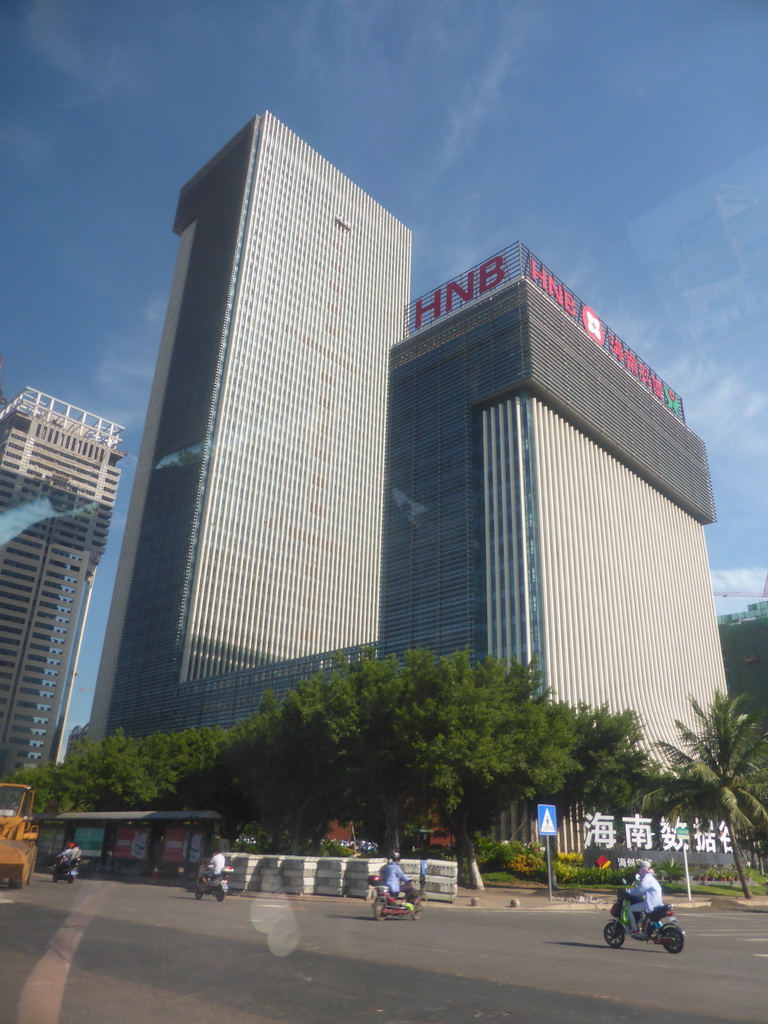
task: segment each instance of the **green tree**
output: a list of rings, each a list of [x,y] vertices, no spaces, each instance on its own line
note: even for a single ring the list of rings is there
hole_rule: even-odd
[[[548,702],[535,669],[490,658],[473,666],[466,650],[436,662],[430,651],[414,651],[407,654],[405,670],[413,679],[415,712],[413,735],[417,751],[415,766],[454,833],[464,882],[473,889],[484,888],[470,835],[472,829],[487,827],[503,804],[528,799],[544,789],[556,793],[570,767],[571,723],[561,707]]]
[[[572,770],[568,771],[559,797],[564,807],[576,813],[580,807],[590,811],[603,810],[623,811],[630,808],[635,793],[659,774],[657,767],[642,746],[643,732],[636,712],[630,709],[616,713],[609,712],[607,705],[596,708],[582,702],[569,710],[573,723],[573,745],[570,753],[574,764]]]
[[[152,764],[159,783],[157,796],[151,803],[152,809],[215,810],[222,815],[221,832],[233,841],[249,821],[247,805],[242,793],[224,762],[224,752],[230,737],[229,730],[217,727],[200,727],[169,734],[154,734],[141,741],[141,752]]]
[[[644,792],[644,806],[649,809],[682,816],[696,816],[725,822],[732,838],[735,864],[746,899],[752,898],[739,841],[747,838],[752,829],[768,826],[768,738],[761,728],[759,714],[743,712],[744,698],[728,696],[717,692],[708,708],[704,709],[691,697],[691,705],[698,721],[694,730],[676,721],[681,743],[680,747],[665,743],[657,744],[671,770]]]
[[[158,795],[162,783],[152,764],[142,752],[141,741],[126,736],[119,730],[114,734],[97,743],[83,739],[65,761],[59,764],[50,763],[18,773],[14,778],[34,786],[36,793],[36,810],[51,813],[62,813],[70,811],[100,811],[147,808]]]
[[[34,767],[22,769],[12,776],[5,777],[2,781],[11,781],[32,786],[35,792],[34,809],[36,813],[61,813],[72,809],[71,802],[68,797],[68,788],[62,764],[51,761]]]
[[[297,855],[305,843],[318,848],[340,806],[344,783],[340,770],[340,758],[350,724],[350,691],[343,676],[335,673],[327,680],[321,675],[302,682],[279,703],[270,694],[263,703],[259,713],[235,728],[225,754],[225,762],[231,769],[249,805],[253,820],[258,820],[271,836],[275,849],[282,848],[282,834],[287,833],[289,851]]]
[[[342,758],[342,765],[346,782],[345,807],[341,819],[362,821],[368,837],[376,840],[381,850],[389,856],[399,849],[403,815],[406,808],[415,802],[418,790],[414,758],[414,744],[418,727],[412,680],[394,656],[378,660],[369,651],[360,661],[341,670],[351,685],[352,713]]]
[[[124,735],[121,729],[97,743],[86,740],[81,741],[62,766],[67,798],[73,811],[111,811],[149,808],[162,790],[163,780],[155,771],[153,763],[142,751],[142,741]]]
[[[242,800],[223,769],[222,753],[227,735],[226,730],[201,728],[170,734],[155,734],[143,739],[127,737],[120,731],[98,742],[82,740],[62,764],[51,762],[17,773],[15,778],[33,786],[36,792],[36,808],[37,812],[60,813],[69,811],[139,809],[226,809],[230,818],[239,823],[239,813],[232,814],[232,803],[242,806]]]

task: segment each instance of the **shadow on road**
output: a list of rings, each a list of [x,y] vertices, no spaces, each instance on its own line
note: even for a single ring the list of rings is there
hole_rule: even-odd
[[[597,942],[593,943],[566,941],[546,940],[543,944],[553,945],[594,949],[600,949],[605,950],[610,948],[606,944]]]

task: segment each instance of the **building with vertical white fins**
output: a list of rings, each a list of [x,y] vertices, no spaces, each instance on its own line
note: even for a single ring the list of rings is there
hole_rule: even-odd
[[[0,699],[0,775],[36,765],[59,755],[96,569],[105,549],[124,453],[118,450],[122,427],[37,390],[28,387],[0,413]]]
[[[268,113],[246,125],[181,191],[174,227],[180,244],[98,679],[90,735],[96,738],[119,727],[136,736],[173,728],[175,703],[200,680],[377,640],[388,353],[400,335],[410,273],[410,232],[356,186]]]
[[[381,636],[382,652],[399,654],[411,647],[429,647],[440,655],[466,648],[478,659],[489,654],[528,663],[535,656],[547,685],[557,699],[639,711],[648,741],[677,741],[676,719],[692,724],[689,695],[706,704],[725,681],[702,527],[716,516],[704,444],[685,426],[681,399],[604,322],[519,242],[410,305],[405,337],[391,352]]]

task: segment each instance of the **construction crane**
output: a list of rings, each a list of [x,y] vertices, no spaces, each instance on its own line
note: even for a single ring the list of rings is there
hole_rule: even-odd
[[[736,597],[759,598],[768,599],[768,575],[767,575],[762,593],[725,592],[715,592],[713,596],[722,597]]]

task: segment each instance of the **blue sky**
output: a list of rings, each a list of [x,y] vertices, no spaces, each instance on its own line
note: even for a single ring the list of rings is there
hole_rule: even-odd
[[[267,109],[413,230],[412,294],[417,297],[520,238],[682,397],[689,426],[708,446],[719,521],[705,530],[715,591],[761,592],[768,570],[768,373],[766,369],[768,300],[768,5],[760,0],[536,0],[135,0],[5,0],[0,9],[0,160],[3,390],[9,399],[29,385],[125,426],[123,478],[107,553],[99,568],[69,722],[83,724],[88,718],[127,504],[177,246],[171,227],[179,189],[250,117]],[[755,597],[716,599],[718,612],[743,610]]]

